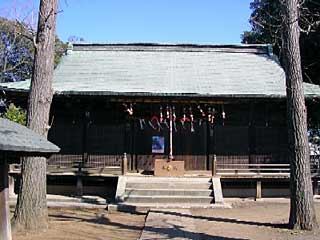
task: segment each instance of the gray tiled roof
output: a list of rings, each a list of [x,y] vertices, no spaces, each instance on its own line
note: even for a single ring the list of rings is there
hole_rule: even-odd
[[[176,96],[237,97],[285,97],[285,73],[274,56],[268,52],[268,45],[252,45],[223,46],[207,45],[172,45],[150,44],[75,44],[61,62],[55,71],[53,87],[56,94],[130,95]],[[305,93],[307,97],[320,96],[320,86],[305,83]],[[10,89],[25,90],[29,89],[30,81],[2,84]]]
[[[0,151],[6,151],[21,152],[19,153],[26,152],[30,152],[39,154],[40,153],[48,153],[59,152],[60,149],[55,145],[48,141],[43,137],[31,130],[26,127],[3,118],[0,118]]]

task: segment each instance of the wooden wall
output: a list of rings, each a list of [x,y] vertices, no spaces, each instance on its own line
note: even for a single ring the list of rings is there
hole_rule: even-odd
[[[90,166],[115,166],[121,164],[121,157],[125,151],[128,155],[129,170],[153,170],[155,158],[166,158],[169,152],[169,130],[163,125],[160,131],[150,127],[147,121],[160,106],[143,104],[132,119],[124,112],[122,104],[99,102],[87,104],[67,103],[59,102],[53,104],[52,114],[54,118],[52,127],[49,133],[49,140],[61,147],[60,155],[55,155],[49,160],[49,164],[75,164],[81,161]],[[174,131],[173,153],[176,160],[185,160],[186,170],[203,170],[210,169],[212,156],[216,153],[218,162],[235,163],[286,162],[286,145],[285,110],[281,104],[273,104],[261,102],[254,104],[229,104],[225,106],[226,120],[222,119],[221,115],[218,111],[214,124],[210,125],[203,121],[194,123],[195,132],[190,132],[190,123],[183,126],[177,121],[176,125],[176,131]],[[165,140],[165,154],[152,154],[152,136],[163,136]],[[146,125],[141,128],[139,119],[145,119]],[[177,115],[181,116],[181,111],[177,106]],[[219,111],[221,106],[216,106]]]

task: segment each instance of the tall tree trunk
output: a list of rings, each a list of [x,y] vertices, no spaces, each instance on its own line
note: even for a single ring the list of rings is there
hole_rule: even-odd
[[[304,95],[299,42],[300,34],[300,30],[298,21],[299,17],[298,0],[285,0],[283,7],[284,22],[283,29],[283,54],[284,66],[286,74],[287,100],[288,135],[289,149],[289,157],[291,166],[290,181],[291,194],[290,213],[289,226],[295,229],[311,230],[317,225],[314,208],[312,186],[310,167],[310,158],[308,145],[306,109]]]
[[[32,79],[28,102],[27,126],[36,132],[46,137],[49,129],[48,125],[50,108],[53,95],[52,84],[54,65],[54,47],[56,32],[56,16],[58,4],[58,0],[41,0],[40,5],[37,34],[35,42],[35,54]],[[14,215],[13,222],[14,229],[21,229],[35,231],[41,231],[47,229],[47,220],[48,218],[46,196],[46,159],[42,157],[29,157],[22,160],[21,180],[17,204]]]

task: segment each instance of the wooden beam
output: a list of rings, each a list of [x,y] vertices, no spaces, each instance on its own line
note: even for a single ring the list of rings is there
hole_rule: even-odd
[[[157,104],[161,103],[180,104],[230,104],[234,102],[231,100],[208,98],[203,99],[201,98],[183,98],[171,97],[169,101],[167,97],[150,97],[146,96],[142,97],[130,96],[132,97],[129,96],[125,97],[114,97],[110,98],[110,102],[113,103],[120,103],[129,102],[140,103],[144,103],[153,104],[151,103]]]
[[[7,240],[12,240],[11,233],[10,214],[8,202],[9,193],[8,182],[8,165],[6,160],[1,160],[0,158],[0,239]]]

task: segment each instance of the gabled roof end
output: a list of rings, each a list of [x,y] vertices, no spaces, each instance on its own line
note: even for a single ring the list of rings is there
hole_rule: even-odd
[[[273,56],[273,48],[272,44],[267,44],[268,54],[269,56]]]
[[[73,46],[72,42],[69,42],[67,47],[66,54],[67,55],[71,54],[73,50]]]

